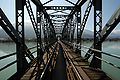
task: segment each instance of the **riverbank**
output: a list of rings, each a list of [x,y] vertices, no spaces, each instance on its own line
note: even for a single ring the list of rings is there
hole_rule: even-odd
[[[104,41],[120,41],[120,38],[109,38]],[[93,38],[82,38],[82,41],[85,41],[90,42],[94,40]],[[77,41],[77,39],[72,40],[75,41]]]
[[[0,42],[15,42],[13,40],[4,38],[0,38]],[[109,38],[104,41],[120,41],[120,38]],[[90,42],[94,40],[93,38],[82,38],[82,41],[85,41]],[[25,39],[25,42],[34,42],[38,41],[34,38],[32,39]],[[74,39],[73,42],[77,41],[77,39]],[[41,40],[44,41],[44,39]]]
[[[10,39],[0,38],[0,42],[2,43],[3,42],[14,42],[14,41]],[[38,40],[34,39],[25,39],[25,42],[36,42]]]

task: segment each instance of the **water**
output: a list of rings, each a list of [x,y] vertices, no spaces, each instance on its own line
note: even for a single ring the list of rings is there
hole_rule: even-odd
[[[103,51],[106,52],[110,53],[111,54],[119,55],[120,57],[120,52],[119,54],[120,50],[120,41],[113,41],[111,42],[104,42],[103,45]],[[102,69],[104,69],[102,70],[108,73],[108,74],[116,80],[119,80],[120,78],[119,74],[120,76],[120,69],[115,68],[105,63],[101,64],[103,65]],[[104,58],[102,59],[105,59],[112,63],[117,64],[115,65],[120,66],[120,59],[112,58],[114,57],[109,57],[105,55],[101,56]]]
[[[112,41],[108,42],[110,41],[105,41],[102,46],[103,46],[102,50],[104,51],[102,52],[108,52],[106,53],[118,55],[120,56],[120,52],[119,54],[120,50],[120,41]],[[110,65],[105,63],[106,62],[102,62],[102,70],[110,76],[115,80],[120,80],[120,75],[119,77],[120,73],[120,69],[118,69]],[[113,57],[102,54],[102,58],[110,62],[116,64],[114,65],[120,66],[120,59],[117,59]],[[81,45],[89,46],[89,47],[93,44],[90,42],[83,42],[83,44]],[[82,53],[82,57],[83,56],[86,54]],[[91,61],[92,57],[88,60]],[[83,49],[87,51],[89,50],[87,49]]]
[[[17,50],[16,49],[15,43],[11,42],[7,42],[3,43],[0,43],[0,56],[3,56],[8,54],[13,53]],[[16,72],[16,62],[15,64],[7,68],[0,72],[0,80],[6,80],[12,75]],[[12,56],[11,57],[0,60],[0,68],[11,62],[14,62],[12,61],[16,60],[16,55]],[[36,43],[34,42],[28,42],[26,43],[28,47],[31,47],[36,45]],[[34,49],[32,50],[31,51],[31,52],[36,50]],[[35,56],[37,55],[35,54],[34,54]]]
[[[111,54],[115,54],[120,56],[120,41],[114,41],[108,42],[110,41],[105,41],[103,44],[103,51]],[[105,72],[115,80],[119,80],[120,78],[119,73],[120,75],[120,70],[111,66],[112,65],[109,65],[103,62],[102,65],[102,70]],[[11,53],[15,52],[16,46],[15,48],[15,44],[11,42],[10,43],[6,42],[8,43],[0,43],[0,56],[6,55]],[[9,77],[16,72],[16,64],[12,65],[11,67],[7,68],[4,70],[0,72],[0,80],[7,80],[8,76]],[[104,59],[119,66],[120,66],[120,60],[118,59],[112,58],[114,57],[109,57],[105,55],[102,55],[103,59]],[[8,63],[13,61],[16,60],[16,56],[10,56],[12,57],[2,60],[0,60],[0,67],[1,67],[7,64]],[[36,45],[36,43],[34,42],[28,42],[26,43],[28,47],[31,47]],[[92,42],[83,42],[82,46],[83,45],[88,46],[91,46]],[[83,56],[86,54],[82,53],[82,57]],[[32,51],[31,49],[31,52],[35,50],[34,48]],[[86,50],[87,52],[87,49],[83,49]],[[91,56],[90,61],[92,58]]]

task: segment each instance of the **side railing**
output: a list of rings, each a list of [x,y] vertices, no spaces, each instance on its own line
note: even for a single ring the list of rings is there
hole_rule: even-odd
[[[15,43],[19,43],[22,44],[21,41],[21,37],[20,37],[15,29],[8,19],[0,7],[0,25],[4,30],[10,37]],[[24,44],[26,52],[25,52],[29,59],[32,60],[34,59],[34,56],[29,54],[31,53],[28,49],[27,51],[28,47],[25,45],[27,44]]]
[[[45,46],[46,47],[51,48],[53,50],[49,53],[46,53],[50,55],[49,56],[46,64],[45,65],[45,66],[41,75],[40,74],[40,79],[42,79],[47,76],[45,75],[48,73],[46,73],[48,69],[51,65],[51,63],[55,54],[55,49],[56,51],[57,44],[54,45],[56,46],[51,46],[56,42],[53,42]],[[4,66],[0,67],[0,72],[1,72],[8,68],[18,62],[16,61],[18,60],[15,60],[9,63],[6,63]],[[17,53],[15,52],[16,53],[7,54],[9,55],[0,56],[0,61],[4,60],[11,57],[12,56],[16,56]],[[37,54],[37,48],[36,50],[37,46],[36,45],[32,47],[25,49],[31,51],[31,53],[32,55]],[[37,57],[35,57],[33,61],[28,61],[31,67],[37,62]],[[26,54],[25,57],[27,57]],[[46,50],[46,49],[45,48],[45,50]],[[29,69],[28,68],[28,70],[29,70]]]
[[[78,70],[72,60],[69,56],[68,54],[70,54],[66,51],[64,51],[66,58],[66,59],[71,66],[73,70],[73,72],[75,75],[73,76],[75,76],[77,80],[83,80]]]
[[[11,66],[17,62],[17,60],[13,60],[15,61],[11,62],[0,68],[0,71],[2,71],[7,68]],[[13,53],[6,55],[0,57],[0,61],[10,57],[16,55],[18,53],[14,52],[16,53]],[[32,47],[27,49],[27,50],[31,50],[36,48],[36,46]],[[32,52],[30,53],[32,54],[36,52],[38,51],[36,50]],[[27,56],[26,55],[26,57],[27,57]]]
[[[105,40],[117,25],[119,24],[120,20],[120,6],[119,6],[108,21],[104,27],[100,32],[99,35],[101,36],[97,36],[96,35],[97,39],[101,39],[96,42],[97,47],[101,46],[99,44],[103,43],[104,40],[105,42]],[[90,46],[92,47],[88,47],[90,48],[84,46],[84,47],[85,48],[89,49],[88,50],[87,52],[82,50],[83,49],[79,49],[79,50],[84,52],[85,53],[86,53],[84,58],[86,59],[84,60],[88,60],[92,55],[93,57],[90,66],[95,65],[97,65],[92,61],[95,61],[94,58],[96,59],[97,57],[97,61],[99,58],[100,61],[104,61],[104,62],[113,66],[119,69],[120,67],[116,65],[115,65],[112,63],[108,61],[103,59],[102,57],[101,59],[99,55],[99,57],[94,54],[101,54],[101,53],[106,55],[109,56],[119,59],[120,57],[120,56],[107,53],[96,49],[94,49],[94,44],[96,43],[94,43]],[[63,41],[63,42],[71,47],[72,45],[72,43],[68,41]],[[75,46],[82,47],[83,47],[82,45],[75,44],[77,45]],[[102,66],[100,63],[99,68],[101,66]],[[101,62],[97,62],[99,63]]]
[[[57,44],[58,43],[56,43],[50,54],[49,59],[48,59],[46,64],[41,75],[40,74],[40,79],[38,80],[44,80],[45,79],[46,80],[48,76],[46,75],[50,74],[48,72],[50,68],[50,66],[52,69],[53,67],[51,67],[52,66],[52,62],[54,57],[56,57],[53,55],[56,55],[55,50],[56,52]]]
[[[114,67],[118,69],[120,69],[120,66],[117,65],[113,63],[102,58],[97,57],[99,56],[94,56],[94,54],[90,54],[90,53],[84,50],[85,49],[89,49],[90,50],[94,52],[96,52],[101,53],[110,57],[117,58],[115,59],[120,59],[120,56],[118,55],[113,54],[102,51],[89,47],[82,45],[81,46],[82,48],[84,48],[84,49],[80,49],[78,49],[86,54],[91,55],[89,56],[93,56],[98,59]],[[61,41],[64,43],[69,46],[73,46],[72,43],[65,41]],[[74,46],[79,46],[81,45],[79,45],[75,44],[77,45]],[[83,60],[86,61],[86,60],[87,59]],[[70,43],[70,44],[69,45],[69,43]]]
[[[105,52],[92,48],[90,48],[86,46],[81,45],[81,47],[85,48],[86,49],[90,49],[92,51],[101,53],[108,56],[116,58],[116,59],[120,59],[120,56],[113,54],[112,54]],[[102,58],[100,58],[96,56],[93,55],[95,54],[90,54],[90,53],[82,49],[80,50],[86,54],[91,55],[89,56],[93,56],[98,59],[116,68],[120,69],[120,66],[116,66],[118,65],[111,63],[113,62],[110,62]]]

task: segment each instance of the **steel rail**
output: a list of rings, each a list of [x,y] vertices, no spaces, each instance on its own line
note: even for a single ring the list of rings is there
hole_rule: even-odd
[[[51,53],[49,60],[48,60],[42,73],[39,80],[42,80],[43,76],[44,76],[47,69],[51,61],[55,51],[56,47],[56,44],[55,46]]]
[[[8,57],[15,55],[17,53],[13,53],[0,57],[0,61],[1,60]]]
[[[95,54],[91,54],[83,50],[80,51],[83,51],[85,53],[95,57],[96,58],[112,66],[116,68],[120,69],[120,66],[118,66],[104,59],[100,58],[96,56],[93,55]]]
[[[120,56],[114,54],[110,54],[96,49],[92,48],[90,48],[86,46],[81,45],[81,47],[83,47],[87,49],[89,49],[93,51],[94,51],[105,54],[106,55],[120,59]]]
[[[80,50],[87,54],[91,56],[93,56],[98,59],[105,62],[106,63],[116,68],[120,69],[120,67],[116,65],[115,65],[112,63],[111,63],[104,59],[100,58],[96,56],[93,55],[95,54],[90,54],[90,53],[83,50],[79,49]],[[109,54],[105,52],[95,49],[91,48],[81,45],[81,47],[86,47],[84,48],[90,49],[94,51],[102,53],[106,55],[107,55],[120,59],[120,56],[115,55],[113,54]]]
[[[1,68],[0,67],[0,71],[1,71],[5,69],[17,62],[17,60],[14,61],[8,64]]]
[[[65,51],[64,51],[66,55],[67,58],[71,64],[77,75],[79,79],[79,80],[83,80],[81,76],[80,75],[80,74],[72,61],[68,55],[69,54]]]
[[[87,49],[91,49],[90,50],[94,51],[105,54],[106,55],[117,58],[118,59],[120,59],[120,56],[114,54],[110,54],[106,52],[101,51],[93,48],[82,45],[80,46],[83,47]],[[71,45],[67,43],[64,41],[66,44],[71,46]],[[77,43],[76,46],[78,46]]]

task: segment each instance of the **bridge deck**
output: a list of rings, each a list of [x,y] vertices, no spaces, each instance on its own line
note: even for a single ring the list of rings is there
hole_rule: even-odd
[[[74,53],[76,52],[72,50],[74,49],[70,49],[69,46],[67,46],[61,42],[59,43],[61,43],[63,48],[66,54],[67,52],[68,54],[68,55],[72,60],[74,64],[81,76],[83,80],[112,80],[109,76],[102,71],[102,70],[89,67],[89,65],[90,63],[86,61],[82,61],[85,59],[84,58],[80,56],[81,55]]]
[[[37,62],[37,58],[33,61],[34,65],[32,65],[30,69],[26,72],[20,80],[36,80],[36,79],[38,68],[36,64]],[[47,54],[45,51],[43,58],[45,65],[47,62],[47,56],[46,58]],[[50,48],[49,47],[49,51],[52,52],[52,48],[54,47],[56,43]],[[40,70],[42,70],[44,66],[43,67],[43,63],[40,68]],[[58,53],[57,51],[56,54]],[[49,56],[49,55],[48,54],[48,56]]]
[[[112,80],[109,76],[102,71],[102,70],[89,67],[89,65],[90,63],[86,61],[84,61],[83,62],[84,58],[80,56],[81,55],[75,53],[74,50],[69,48],[70,47],[66,45],[60,41],[57,42],[60,43],[62,46],[64,52],[64,56],[66,63],[66,69],[67,79],[70,80],[78,80],[80,79],[73,77],[77,74],[72,72],[72,68],[71,64],[67,61],[67,57],[68,55],[74,64],[76,68],[83,80]],[[35,80],[36,73],[34,73],[34,74],[31,79],[30,79],[31,75],[35,70],[34,71],[35,67],[31,67],[25,74],[21,79],[21,80],[25,80],[25,79],[27,80]],[[60,76],[56,74],[58,73],[54,73],[58,76]],[[63,66],[62,63],[61,66]],[[62,72],[63,72],[65,71],[60,71]],[[54,77],[56,76],[54,75],[53,75]],[[58,53],[57,55],[59,56]],[[59,71],[61,70],[57,70]]]

